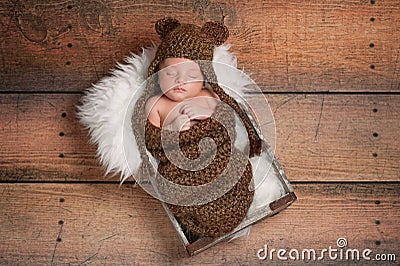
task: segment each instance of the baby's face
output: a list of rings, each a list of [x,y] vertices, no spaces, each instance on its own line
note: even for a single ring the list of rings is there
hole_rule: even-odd
[[[201,91],[203,87],[204,80],[203,75],[199,66],[197,63],[191,60],[183,58],[168,58],[160,63],[160,68],[158,73],[159,83],[161,89],[164,95],[166,95],[170,99],[174,101],[180,102],[194,97],[198,95]]]

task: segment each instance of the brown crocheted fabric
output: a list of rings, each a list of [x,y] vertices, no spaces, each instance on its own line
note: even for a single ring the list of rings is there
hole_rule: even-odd
[[[219,104],[211,118],[202,121],[194,125],[188,130],[179,132],[179,146],[175,144],[175,132],[160,129],[147,121],[146,126],[146,147],[155,158],[159,159],[157,187],[162,198],[168,202],[177,198],[177,194],[183,199],[195,205],[192,206],[181,206],[168,204],[171,211],[187,229],[200,235],[215,237],[231,232],[244,218],[253,198],[253,191],[248,190],[252,180],[252,171],[251,164],[243,153],[231,146],[236,137],[235,130],[235,120],[233,114],[225,104]],[[183,169],[177,166],[180,162],[171,162],[166,155],[167,150],[171,155],[181,151],[185,157],[192,161],[200,158],[197,163],[189,166],[196,167],[203,161],[215,154],[211,162],[207,162],[205,167],[200,170],[193,171]],[[217,179],[219,182],[213,187],[212,191],[207,190],[197,194],[189,190],[185,192],[174,189],[167,185],[164,179],[183,186],[198,186],[206,184]],[[208,197],[213,200],[201,205],[197,205],[196,201],[201,201]],[[203,147],[199,148],[200,141],[205,142]],[[229,163],[231,168],[225,172]],[[211,144],[214,140],[215,145]]]
[[[147,122],[145,114],[145,105],[147,100],[160,92],[156,79],[149,79],[145,91],[136,102],[132,119],[132,127],[138,148],[142,158],[142,162],[135,178],[157,176],[154,172],[147,155],[147,150],[160,160],[158,171],[163,177],[175,183],[192,187],[202,184],[206,184],[219,177],[226,167],[227,162],[234,160],[233,165],[245,165],[244,169],[235,169],[230,172],[231,176],[223,176],[217,187],[222,191],[227,191],[224,195],[209,203],[198,206],[184,206],[170,205],[171,210],[188,229],[201,235],[212,236],[218,236],[229,232],[242,221],[252,200],[253,194],[248,188],[252,175],[251,166],[246,157],[235,149],[231,149],[231,144],[224,128],[211,118],[196,124],[188,131],[180,132],[179,143],[183,153],[190,159],[197,158],[199,154],[198,141],[209,134],[214,140],[217,147],[210,145],[203,145],[213,150],[201,149],[204,155],[216,153],[216,156],[210,165],[200,171],[188,171],[180,168],[168,161],[160,141],[161,130]],[[220,100],[235,111],[246,129],[249,140],[249,156],[259,155],[261,151],[261,140],[254,129],[248,116],[238,103],[219,86],[212,64],[213,53],[215,47],[224,43],[229,35],[228,29],[220,22],[207,22],[201,27],[191,24],[184,24],[172,18],[157,20],[156,30],[162,40],[154,58],[148,69],[148,77],[152,77],[156,72],[159,64],[166,58],[186,58],[196,61],[200,66],[205,80]],[[164,197],[172,196],[169,187],[162,183],[158,175],[157,180],[157,186]],[[227,124],[234,123],[233,117],[228,115],[218,121],[226,120]],[[174,195],[192,196],[188,192],[176,190]],[[237,184],[231,185],[228,180],[238,180]],[[209,193],[204,193],[204,197],[210,196]],[[219,194],[213,191],[211,196]]]

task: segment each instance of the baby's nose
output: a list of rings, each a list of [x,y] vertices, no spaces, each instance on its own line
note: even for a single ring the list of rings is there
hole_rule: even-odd
[[[176,83],[179,84],[183,84],[187,81],[185,79],[182,75],[178,75],[176,79]]]

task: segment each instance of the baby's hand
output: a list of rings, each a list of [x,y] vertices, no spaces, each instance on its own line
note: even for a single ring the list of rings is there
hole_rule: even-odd
[[[173,131],[181,131],[190,129],[191,123],[190,124],[190,119],[187,115],[183,114],[179,115],[170,123],[171,124],[166,125],[166,128]]]
[[[199,104],[194,101],[189,101],[187,102],[182,104],[182,105],[179,110],[181,114],[187,115],[190,119],[191,120],[202,120],[206,119],[212,115],[213,111],[212,109],[203,106]]]

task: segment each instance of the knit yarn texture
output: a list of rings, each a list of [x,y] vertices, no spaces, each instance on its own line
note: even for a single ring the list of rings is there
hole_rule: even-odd
[[[249,140],[249,156],[259,155],[261,151],[261,141],[248,116],[238,103],[219,86],[212,64],[213,53],[215,47],[224,43],[229,35],[227,27],[219,22],[207,22],[201,27],[191,24],[184,24],[173,18],[165,18],[156,22],[155,28],[162,41],[148,70],[148,77],[153,77],[156,73],[159,65],[165,58],[184,58],[196,61],[199,65],[205,80],[221,101],[235,111],[246,129]],[[224,170],[224,166],[229,159],[228,148],[223,145],[217,145],[218,163],[213,163],[204,175],[197,173],[191,173],[177,168],[164,160],[163,152],[159,150],[160,144],[159,134],[160,129],[149,124],[145,112],[145,105],[149,98],[160,93],[159,86],[156,79],[150,78],[147,83],[144,92],[136,102],[131,121],[136,141],[142,160],[137,175],[155,176],[147,154],[147,150],[151,152],[153,156],[160,159],[161,167],[157,168],[161,175],[173,182],[190,186],[206,183],[217,177],[220,172]],[[251,166],[249,163],[243,174],[233,189],[219,199],[201,207],[186,207],[170,205],[171,209],[190,230],[206,236],[218,236],[226,233],[233,229],[243,219],[252,199],[252,193],[248,192],[251,176]],[[180,143],[181,148],[189,158],[198,156],[194,145],[186,140],[204,136],[203,131],[213,132],[213,138],[216,143],[224,144],[228,141],[227,136],[215,120],[209,119],[193,126],[188,132],[181,132]],[[234,148],[230,153],[239,153]],[[227,118],[235,119],[227,114]],[[243,161],[248,159],[243,156]]]
[[[156,183],[160,196],[168,201],[178,193],[182,197],[194,201],[192,206],[183,206],[168,204],[170,210],[188,230],[202,236],[217,237],[228,233],[237,227],[244,218],[253,199],[254,192],[249,190],[252,180],[252,167],[246,156],[232,145],[235,139],[235,121],[232,110],[220,102],[211,117],[194,125],[188,130],[179,132],[179,145],[174,145],[174,132],[159,128],[146,121],[146,146],[153,156],[159,160],[158,173]],[[171,153],[182,152],[184,156],[190,160],[197,160],[200,155],[208,158],[215,154],[211,162],[200,170],[196,171],[185,170],[177,166],[177,161],[171,162],[166,155],[165,150]],[[222,177],[226,177],[211,190],[200,194],[192,193],[186,190],[186,196],[176,189],[172,190],[166,183],[164,179],[183,186],[201,186]],[[196,200],[203,200],[204,197],[209,197],[213,200],[205,204],[197,205]],[[205,142],[201,148],[199,144],[201,140]],[[225,172],[228,167],[228,162],[232,168]],[[227,190],[225,194],[220,193]],[[214,199],[215,194],[218,198]]]

